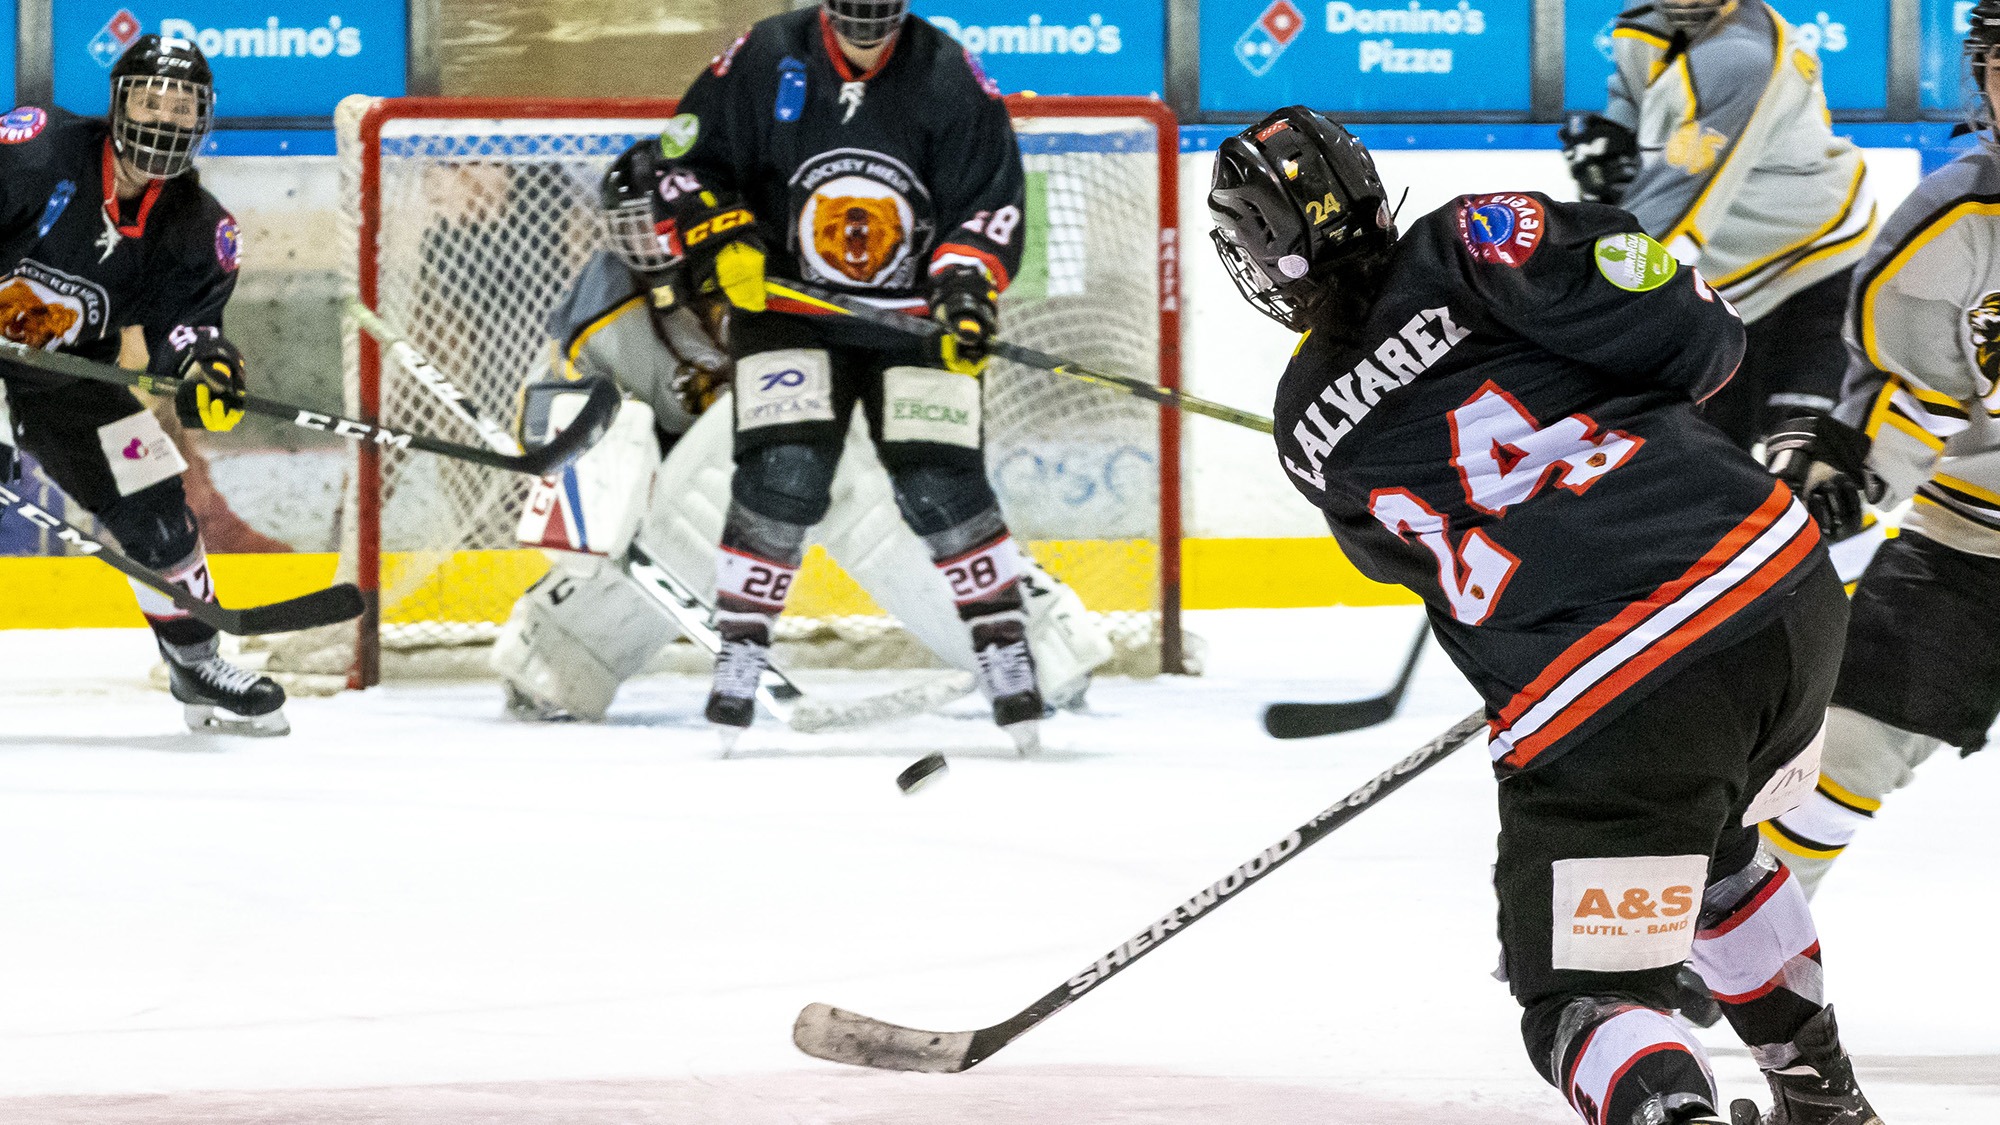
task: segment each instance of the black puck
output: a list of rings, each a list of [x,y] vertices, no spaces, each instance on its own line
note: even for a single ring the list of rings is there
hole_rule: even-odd
[[[906,795],[912,794],[924,785],[948,772],[948,762],[942,753],[933,752],[912,764],[897,776],[896,782],[900,790]]]

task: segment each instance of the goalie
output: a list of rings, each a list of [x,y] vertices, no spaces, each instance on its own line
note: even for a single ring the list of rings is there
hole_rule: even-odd
[[[529,719],[602,719],[617,689],[679,633],[671,618],[627,571],[626,556],[633,543],[674,574],[700,582],[712,596],[717,550],[730,500],[732,434],[729,354],[716,340],[724,331],[719,304],[702,317],[688,303],[653,309],[647,279],[673,267],[654,235],[648,200],[658,181],[648,140],[627,151],[607,170],[600,194],[611,249],[594,255],[550,318],[549,331],[560,347],[555,373],[523,388],[521,428],[524,445],[547,437],[552,417],[559,423],[571,379],[608,374],[631,396],[610,432],[568,471],[562,490],[540,489],[524,520],[522,541],[553,549],[551,571],[518,600],[495,648],[494,665],[505,681],[510,714]],[[848,434],[827,517],[816,528],[818,541],[877,602],[946,663],[973,672],[978,665],[950,590],[924,545],[899,517],[888,476],[859,428]],[[1092,672],[1110,658],[1113,646],[1073,592],[1023,554],[1022,592],[1044,698],[1056,706],[1080,706]]]

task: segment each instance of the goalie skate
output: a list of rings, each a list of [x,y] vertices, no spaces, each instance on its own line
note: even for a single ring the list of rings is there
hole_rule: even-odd
[[[174,698],[183,704],[185,721],[191,731],[257,737],[271,737],[289,734],[290,728],[282,709],[287,699],[283,688],[272,679],[234,666],[214,652],[193,663],[184,663],[172,653],[165,653],[169,687]]]

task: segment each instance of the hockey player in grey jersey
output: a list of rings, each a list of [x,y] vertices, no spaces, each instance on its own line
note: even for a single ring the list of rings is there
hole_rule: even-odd
[[[523,541],[550,548],[551,572],[519,598],[494,649],[493,664],[506,683],[509,713],[523,719],[602,719],[618,688],[679,633],[670,617],[627,571],[625,555],[635,541],[647,556],[712,598],[716,554],[730,500],[732,358],[716,340],[727,332],[714,302],[653,308],[648,277],[671,266],[654,232],[649,200],[658,180],[650,138],[627,151],[607,170],[600,192],[608,248],[591,257],[546,324],[558,348],[555,371],[523,388],[521,436],[540,437],[576,378],[610,377],[632,398],[609,433],[571,469],[563,489],[538,490],[523,528]],[[890,481],[862,427],[849,433],[827,516],[813,536],[872,597],[947,665],[972,672],[978,665],[949,589],[920,541],[898,516]],[[1113,654],[1109,637],[1075,593],[1023,553],[1022,593],[1043,696],[1056,706],[1080,706],[1092,672]]]
[[[1982,747],[2000,709],[2000,652],[1992,624],[2000,618],[2000,277],[2000,150],[1993,133],[1993,104],[2000,95],[2000,70],[1989,65],[2000,45],[2000,0],[1984,0],[1971,12],[1966,54],[1978,96],[1973,118],[1983,145],[1932,174],[1895,210],[1857,271],[1846,329],[1851,359],[1839,407],[1832,419],[1817,419],[1774,441],[1773,470],[1796,484],[1834,537],[1859,522],[1863,497],[1885,507],[1915,498],[1898,536],[1879,548],[1856,589],[1842,670],[1832,699],[1818,789],[1798,809],[1762,826],[1766,841],[1811,891],[1888,794],[1912,781],[1914,768],[1947,743],[1968,754]]]
[[[1735,379],[1705,404],[1705,415],[1746,450],[1793,416],[1832,409],[1846,362],[1839,331],[1851,269],[1866,249],[1877,218],[1861,151],[1830,131],[1818,60],[1777,12],[1759,0],[1657,0],[1621,14],[1613,36],[1615,64],[1605,114],[1575,114],[1560,135],[1583,198],[1622,205],[1684,264],[1695,265],[1740,312],[1747,327],[1747,352]]]

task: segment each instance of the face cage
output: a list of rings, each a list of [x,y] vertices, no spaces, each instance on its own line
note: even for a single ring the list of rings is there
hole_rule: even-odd
[[[1669,1],[1660,4],[1659,11],[1670,27],[1693,36],[1708,26],[1730,0],[1701,0],[1697,2],[1676,4]]]
[[[1260,312],[1295,332],[1305,332],[1305,309],[1299,302],[1283,292],[1257,265],[1246,249],[1234,241],[1219,228],[1210,230],[1210,236],[1227,271],[1244,299]]]
[[[111,123],[114,144],[119,156],[141,173],[152,178],[169,179],[190,169],[194,155],[214,125],[213,88],[180,79],[154,75],[134,75],[118,78],[113,89]],[[165,94],[183,92],[193,96],[196,106],[196,124],[187,128],[167,121],[137,122],[128,113],[128,101],[135,94],[149,91]]]
[[[630,268],[643,272],[660,270],[671,264],[671,260],[661,248],[654,227],[650,206],[646,201],[635,201],[602,211],[606,233],[613,250]]]
[[[822,6],[835,32],[854,46],[865,49],[874,47],[890,39],[903,23],[909,8],[908,0],[822,0]]]

